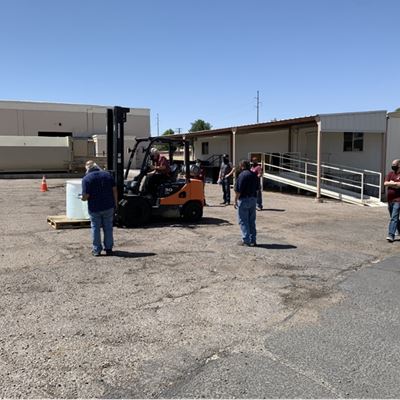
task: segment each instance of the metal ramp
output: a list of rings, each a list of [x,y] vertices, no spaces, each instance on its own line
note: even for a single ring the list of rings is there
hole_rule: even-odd
[[[382,175],[379,172],[352,168],[352,169],[342,166],[323,163],[321,166],[321,195],[349,203],[374,207],[387,206],[381,200]],[[298,153],[251,153],[252,156],[257,155],[261,155],[261,162],[264,178],[282,184],[287,185],[315,193],[317,192],[317,166],[316,162],[308,159],[300,158]]]

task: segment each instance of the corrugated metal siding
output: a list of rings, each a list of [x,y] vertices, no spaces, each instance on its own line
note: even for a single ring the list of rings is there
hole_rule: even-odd
[[[67,137],[58,138],[36,137],[4,136],[0,138],[0,172],[43,171],[68,171],[72,159],[72,152],[71,139]]]
[[[337,114],[323,114],[319,115],[321,122],[321,130],[324,132],[386,132],[386,121],[387,111],[374,111],[372,112],[347,113]]]
[[[387,141],[386,160],[386,171],[389,171],[391,166],[392,160],[400,158],[400,113],[390,113],[388,123]]]

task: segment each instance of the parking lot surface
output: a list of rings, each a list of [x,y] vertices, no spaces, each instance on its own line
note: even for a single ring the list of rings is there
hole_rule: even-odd
[[[204,219],[198,224],[186,224],[179,220],[159,220],[139,229],[115,229],[115,257],[92,257],[89,229],[55,230],[46,223],[47,216],[65,214],[65,179],[48,179],[49,192],[40,193],[40,180],[0,180],[0,272],[2,289],[0,299],[0,396],[32,398],[132,398],[201,396],[204,392],[209,397],[251,397],[251,393],[233,390],[233,379],[226,367],[214,376],[211,389],[207,391],[208,380],[200,379],[204,371],[218,365],[221,359],[235,358],[236,363],[246,363],[245,353],[264,360],[267,351],[269,363],[263,361],[263,371],[255,385],[263,395],[262,378],[266,383],[278,375],[288,383],[272,393],[279,397],[328,397],[337,394],[331,387],[311,383],[301,392],[295,392],[297,377],[291,377],[269,351],[265,337],[280,331],[297,329],[318,323],[321,314],[341,303],[346,298],[340,283],[360,269],[371,268],[380,260],[399,254],[400,242],[388,244],[385,240],[388,217],[386,208],[368,208],[327,200],[320,204],[311,197],[264,191],[264,211],[257,212],[258,248],[237,246],[240,236],[234,207],[218,205],[222,200],[221,187],[207,184],[206,190],[208,207],[204,208]],[[181,390],[195,381],[199,391],[187,392]]]

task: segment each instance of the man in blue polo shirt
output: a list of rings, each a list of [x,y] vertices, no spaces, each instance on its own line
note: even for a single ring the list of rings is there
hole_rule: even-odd
[[[114,179],[111,174],[100,169],[92,160],[86,162],[86,174],[82,181],[82,201],[88,201],[88,208],[91,224],[91,229],[93,245],[92,254],[99,257],[103,248],[101,241],[101,227],[103,228],[104,238],[104,248],[107,255],[112,255],[113,241],[113,225],[114,211],[118,201],[117,189]]]
[[[256,174],[250,170],[250,162],[247,160],[242,160],[239,164],[240,173],[236,181],[235,188],[235,201],[234,205],[238,212],[238,220],[242,235],[242,241],[238,244],[245,246],[256,246],[256,213],[257,191],[260,190],[260,182]]]

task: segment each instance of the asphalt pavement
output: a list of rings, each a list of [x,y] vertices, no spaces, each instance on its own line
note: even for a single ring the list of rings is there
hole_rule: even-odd
[[[393,256],[387,259],[356,271],[338,285],[338,290],[341,294],[341,300],[333,306],[325,310],[313,321],[304,324],[296,320],[296,313],[286,321],[286,325],[265,333],[258,342],[253,343],[254,351],[249,351],[249,343],[239,344],[225,353],[215,355],[199,370],[195,371],[171,390],[162,393],[162,397],[251,398],[400,398],[400,312],[400,256]]]

